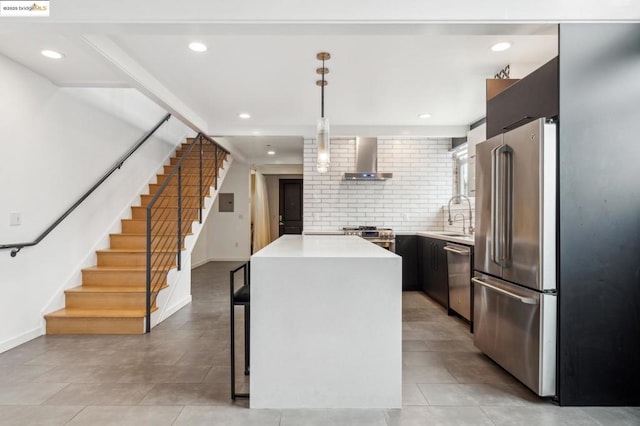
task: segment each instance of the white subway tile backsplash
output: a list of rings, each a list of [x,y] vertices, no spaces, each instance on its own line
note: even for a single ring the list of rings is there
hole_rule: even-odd
[[[380,172],[393,172],[394,178],[386,181],[343,181],[343,174],[355,170],[355,139],[334,139],[331,143],[331,160],[330,173],[318,174],[315,168],[316,155],[315,141],[307,138],[304,149],[304,229],[310,231],[327,231],[339,229],[343,226],[368,225],[386,226],[399,230],[426,230],[443,229],[446,220],[442,212],[442,206],[448,202],[452,189],[452,159],[449,151],[451,139],[378,139],[378,168]]]

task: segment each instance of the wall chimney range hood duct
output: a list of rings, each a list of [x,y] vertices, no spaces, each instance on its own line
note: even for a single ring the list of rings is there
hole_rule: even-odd
[[[356,168],[355,173],[344,173],[344,180],[385,180],[393,177],[393,173],[379,173],[377,170],[377,138],[373,137],[356,137]]]

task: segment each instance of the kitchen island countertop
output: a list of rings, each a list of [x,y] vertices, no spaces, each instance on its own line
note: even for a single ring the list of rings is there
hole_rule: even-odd
[[[250,408],[400,408],[402,404],[402,305],[401,261],[400,257],[357,236],[343,236],[285,235],[251,257]]]
[[[352,257],[363,258],[361,257],[382,258],[396,257],[398,256],[357,236],[335,235],[285,235],[270,244],[252,256],[252,259],[270,257]]]

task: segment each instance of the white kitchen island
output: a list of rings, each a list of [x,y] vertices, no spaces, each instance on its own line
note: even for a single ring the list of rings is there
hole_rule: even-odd
[[[251,257],[251,311],[250,408],[401,408],[402,392],[401,257],[356,236],[285,235]]]

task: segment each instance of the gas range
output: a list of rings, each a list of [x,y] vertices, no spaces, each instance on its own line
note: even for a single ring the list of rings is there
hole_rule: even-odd
[[[392,228],[379,228],[375,226],[359,226],[357,227],[344,227],[343,231],[345,235],[352,235],[359,236],[373,243],[392,251],[395,251],[395,234]]]

